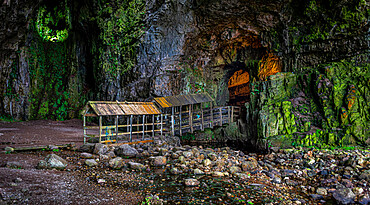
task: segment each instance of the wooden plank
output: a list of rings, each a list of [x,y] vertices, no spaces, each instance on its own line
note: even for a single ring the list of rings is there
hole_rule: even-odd
[[[132,142],[132,127],[133,115],[130,115],[130,142]]]
[[[152,115],[152,136],[154,139],[155,132],[154,134],[155,126],[155,117],[156,116]]]
[[[211,118],[210,125],[212,129],[213,127],[213,122],[214,124],[213,120],[214,122],[214,118],[213,114],[214,116],[213,111],[213,102],[211,102]]]
[[[153,140],[143,140],[141,141],[127,142],[120,143],[110,144],[106,146],[120,146],[126,144],[130,144],[128,145],[134,144],[145,143],[149,143],[155,141]]]
[[[234,106],[232,106],[231,115],[231,122],[233,122],[234,114]]]
[[[99,116],[99,143],[101,143],[102,129],[102,116]]]
[[[182,106],[180,106],[179,117],[179,126],[180,136],[182,136]]]
[[[193,112],[192,114],[193,110],[193,104],[191,104],[189,110],[189,120],[191,131],[192,134],[193,132],[193,124],[192,126],[193,121],[192,123],[193,117]]]
[[[143,133],[142,137],[144,140],[145,135],[145,115],[143,115],[143,121],[142,126],[143,130],[142,135]]]
[[[175,133],[175,128],[174,123],[175,125],[174,114],[174,107],[172,107],[172,113],[171,117],[172,127],[172,134],[174,137]]]
[[[230,113],[230,106],[227,107],[228,109],[227,108],[228,120],[229,125],[231,121],[230,118],[231,114]]]
[[[160,127],[161,133],[162,138],[163,136],[163,114],[160,115],[161,121],[161,127],[160,125],[161,129]]]
[[[84,140],[84,144],[86,144],[86,136],[85,138],[86,132],[86,117],[84,114],[83,119],[83,130]]]
[[[118,122],[119,118],[117,114],[116,119],[116,130],[115,128],[116,136],[116,140],[118,140],[118,130],[119,132],[118,127]]]
[[[220,126],[224,125],[223,124],[223,121],[222,116],[223,118],[222,113],[222,107],[219,108],[220,116]]]
[[[88,113],[84,115],[87,117],[97,117],[98,115],[92,113]]]
[[[203,103],[201,103],[201,128],[202,126],[201,130],[204,131],[204,116],[203,107]]]

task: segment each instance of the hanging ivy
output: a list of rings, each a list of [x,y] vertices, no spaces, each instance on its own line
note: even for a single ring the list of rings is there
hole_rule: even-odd
[[[57,42],[61,42],[67,39],[69,31],[71,27],[70,11],[67,5],[67,3],[62,1],[63,2],[54,6],[46,5],[41,6],[38,13],[36,25],[37,30],[40,36],[46,41]]]

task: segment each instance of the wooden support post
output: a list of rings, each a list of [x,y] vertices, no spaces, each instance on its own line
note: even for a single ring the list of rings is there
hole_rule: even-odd
[[[211,109],[211,123],[210,121],[211,125],[211,128],[213,128],[214,121],[213,123],[214,119],[213,112],[213,102],[211,102],[211,107],[210,105]]]
[[[152,115],[152,124],[153,122],[152,129],[152,138],[154,138],[155,134],[154,129],[155,131],[155,117],[156,116]]]
[[[86,144],[86,127],[85,129],[86,125],[86,117],[84,114],[83,119],[83,130],[84,140],[84,144]]]
[[[204,130],[204,114],[203,109],[203,105],[201,102],[201,128],[203,132]]]
[[[191,133],[193,133],[193,104],[190,105],[189,114],[189,121],[190,125]]]
[[[132,142],[132,127],[133,119],[133,115],[131,115],[130,118],[130,142]]]
[[[231,114],[230,116],[230,106],[226,107],[228,108],[227,113],[228,111],[228,122],[230,125],[231,120],[230,119]]]
[[[172,134],[174,137],[175,133],[175,127],[174,123],[175,125],[174,112],[174,107],[172,107],[172,113],[171,117],[172,127]]]
[[[102,116],[99,116],[99,143],[101,143],[102,129]]]
[[[179,117],[179,126],[180,136],[182,136],[182,106],[180,106]]]
[[[232,106],[231,115],[231,122],[233,122],[234,108],[234,106]]]
[[[119,118],[117,114],[116,119],[116,130],[115,128],[116,134],[116,143],[118,143],[118,122]]]
[[[143,131],[142,134],[143,134],[142,137],[143,141],[145,137],[145,115],[143,115],[143,123],[142,128],[143,126]]]
[[[161,135],[163,138],[163,114],[160,115],[161,120],[160,118],[161,123],[160,128]]]
[[[220,114],[220,125],[221,127],[223,123],[222,114],[222,107],[219,108]]]

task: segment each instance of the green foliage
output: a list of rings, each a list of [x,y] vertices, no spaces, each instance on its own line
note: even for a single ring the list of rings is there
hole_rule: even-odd
[[[68,7],[66,2],[61,1],[58,5],[52,8],[47,7],[49,6],[44,5],[39,8],[39,10],[36,24],[37,30],[40,36],[46,41],[57,42],[61,42],[68,38],[68,33],[71,27],[71,22],[70,11]]]
[[[131,69],[136,63],[137,48],[140,42],[140,39],[144,33],[144,23],[143,19],[145,14],[145,0],[103,0],[98,2],[98,8],[96,20],[101,32],[99,36],[102,44],[97,51],[99,56],[99,67],[103,69],[104,72],[108,74],[113,78],[117,77],[117,75],[122,74]]]
[[[357,34],[360,28],[367,24],[369,17],[369,5],[364,0],[346,1],[347,2],[331,0],[325,2],[317,0],[310,0],[308,1],[303,1],[304,9],[303,15],[299,18],[296,18],[304,21],[305,26],[301,26],[293,24],[289,26],[289,31],[292,41],[293,46],[300,48],[301,45],[312,42],[334,38],[339,35],[348,35]]]
[[[31,119],[47,119],[64,120],[69,118],[69,111],[75,109],[80,105],[78,105],[69,103],[70,99],[70,95],[68,85],[71,69],[71,62],[67,48],[66,42],[46,42],[40,37],[36,37],[34,42],[32,42],[29,50],[29,58],[28,60],[31,83],[30,88],[31,92],[30,101],[30,114]],[[34,31],[37,29],[33,27],[30,29]]]

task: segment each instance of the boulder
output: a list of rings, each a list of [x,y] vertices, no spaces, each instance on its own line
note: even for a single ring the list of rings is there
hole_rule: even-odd
[[[138,151],[134,148],[127,144],[123,144],[125,145],[122,145],[115,149],[115,151],[114,151],[117,156],[126,157],[135,157],[138,153]]]
[[[121,169],[125,164],[124,160],[120,157],[116,157],[116,158],[110,160],[109,162],[109,166],[114,169]]]
[[[231,174],[240,173],[242,171],[240,167],[238,166],[231,166],[229,169],[229,170]]]
[[[108,146],[100,143],[96,143],[98,144],[95,144],[93,152],[94,154],[103,155],[107,154],[109,150]]]
[[[98,164],[98,162],[94,159],[87,159],[86,161],[85,159],[85,164],[90,167],[97,166]]]
[[[157,156],[156,158],[155,156],[152,162],[152,166],[165,166],[167,162],[167,161],[166,157],[162,156]]]
[[[93,155],[89,153],[85,152],[84,152],[80,154],[81,158],[88,159],[92,159],[93,157]]]
[[[93,153],[93,152],[95,145],[96,144],[88,143],[86,144],[84,144],[81,146],[80,147],[78,150],[80,152],[82,152]]]
[[[203,165],[206,167],[211,165],[212,163],[210,159],[206,159],[203,161]]]
[[[8,168],[15,169],[22,169],[23,167],[19,162],[11,161],[12,162],[7,162],[5,166]]]
[[[68,164],[66,160],[65,160],[59,156],[55,154],[52,154],[48,155],[45,159],[45,160],[47,163],[47,167],[51,169],[55,168],[56,169],[64,169],[66,168]]]
[[[258,164],[257,160],[253,159],[255,158],[250,158],[250,160],[248,161],[246,161],[242,163],[242,167],[243,171],[250,171],[256,169],[258,166]]]
[[[205,173],[203,171],[197,168],[196,169],[195,168],[193,172],[194,174],[195,175],[202,175]]]
[[[333,196],[338,203],[341,204],[349,204],[354,203],[354,201],[356,196],[352,191],[351,189],[343,186],[337,186],[337,188],[335,192],[334,191]]]
[[[170,172],[171,174],[176,175],[181,173],[181,171],[177,168],[175,167],[171,169]]]
[[[185,185],[191,187],[197,186],[201,183],[196,179],[190,178],[186,179],[185,178],[184,183]]]
[[[140,171],[145,170],[145,166],[143,164],[132,162],[128,162],[129,165],[131,169],[138,170]]]
[[[367,181],[370,181],[370,170],[366,170],[358,177],[361,179],[363,179]]]

